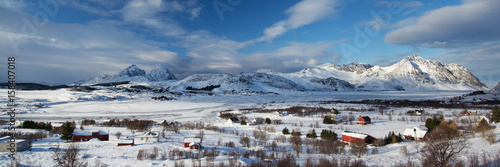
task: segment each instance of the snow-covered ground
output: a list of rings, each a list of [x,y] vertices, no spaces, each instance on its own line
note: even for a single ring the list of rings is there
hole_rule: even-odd
[[[236,132],[250,136],[252,143],[257,141],[253,136],[253,132],[259,126],[234,124],[228,122],[217,117],[219,111],[232,110],[239,113],[241,108],[255,108],[280,109],[295,106],[307,106],[333,108],[340,110],[340,115],[365,116],[371,117],[373,124],[368,125],[346,124],[323,124],[321,115],[313,115],[308,117],[290,116],[280,116],[275,113],[250,113],[242,115],[251,118],[260,117],[283,121],[281,125],[266,125],[274,128],[276,132],[267,132],[269,143],[277,137],[281,136],[282,129],[286,127],[291,131],[296,128],[304,135],[314,128],[318,136],[322,129],[332,129],[339,135],[346,130],[365,133],[378,138],[382,138],[390,132],[401,133],[408,127],[425,124],[419,116],[405,116],[406,111],[422,108],[387,108],[383,110],[387,113],[381,115],[377,110],[363,112],[349,111],[348,108],[366,109],[377,107],[371,105],[361,104],[341,103],[323,104],[318,101],[344,100],[389,99],[399,100],[406,99],[411,100],[444,99],[462,95],[470,92],[458,91],[400,92],[316,92],[312,93],[302,92],[284,92],[277,95],[265,95],[239,96],[235,95],[217,96],[182,96],[173,101],[154,101],[149,98],[138,95],[115,94],[103,91],[95,93],[87,93],[68,91],[62,89],[54,91],[18,91],[17,97],[24,111],[16,115],[16,119],[57,122],[74,120],[78,123],[85,118],[100,121],[116,118],[121,119],[126,118],[149,119],[159,122],[163,120],[185,122],[202,122],[206,125],[213,125],[230,132]],[[80,156],[91,165],[98,161],[108,166],[173,166],[175,162],[183,162],[188,167],[194,162],[190,159],[162,160],[160,156],[164,150],[168,155],[172,149],[188,150],[183,148],[182,142],[184,137],[194,137],[201,130],[187,130],[181,129],[179,133],[169,132],[158,143],[142,144],[131,146],[117,147],[118,140],[115,135],[118,131],[123,134],[121,138],[141,133],[117,127],[84,126],[84,130],[102,130],[110,133],[110,141],[93,141],[77,143],[81,150]],[[371,150],[376,147],[369,146],[369,153],[360,158],[369,166],[390,166],[410,160],[420,164],[421,155],[416,150],[422,148],[424,143],[407,142],[378,147],[378,154],[371,154]],[[226,162],[231,158],[230,153],[236,151],[242,154],[248,150],[269,149],[258,145],[248,148],[239,143],[237,135],[229,133],[221,133],[205,130],[205,138],[203,142],[204,150],[209,150],[216,147],[220,152],[213,163]],[[34,142],[32,150],[15,154],[22,164],[32,166],[54,166],[53,148],[59,145],[63,148],[67,147],[70,143],[60,140],[58,135]],[[491,155],[500,154],[500,131],[498,127],[494,130],[497,140],[492,146],[478,134],[469,140],[470,146],[462,153],[458,158],[467,161],[472,153],[480,154],[484,152]],[[317,153],[307,154],[307,146],[303,145],[302,154],[296,159],[299,164],[303,165],[308,157],[315,159],[322,157],[335,158],[350,156],[353,160],[357,158],[347,151],[340,155],[325,155]],[[158,157],[154,160],[137,160],[137,152],[143,148],[151,152],[155,146],[159,149]],[[458,109],[424,108],[427,113],[434,114],[441,111],[444,115],[446,120],[453,119],[453,114],[462,111]],[[10,162],[7,153],[0,153],[0,166],[5,166]],[[238,163],[247,164],[260,160],[253,156],[247,158],[239,158]],[[1,107],[5,108],[6,96],[6,90],[0,90],[0,99],[3,103]],[[236,148],[227,147],[218,145],[219,139],[222,143],[235,142]],[[408,150],[408,155],[402,155],[400,149],[405,145]],[[278,143],[279,146],[286,146],[292,154],[290,143]],[[487,113],[488,109],[475,109],[480,113]],[[150,130],[154,131],[161,131],[161,127],[156,126]],[[199,160],[206,167],[206,157]],[[40,108],[32,106],[39,103],[45,104]],[[3,114],[0,119],[5,119],[9,116]],[[18,131],[34,131],[19,128]],[[318,127],[314,127],[318,121]]]

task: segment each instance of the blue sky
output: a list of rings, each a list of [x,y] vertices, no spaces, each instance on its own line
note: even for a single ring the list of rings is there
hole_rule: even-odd
[[[132,64],[146,68],[154,66],[168,66],[179,79],[195,73],[224,73],[237,74],[243,72],[265,71],[292,72],[330,62],[336,64],[348,64],[354,62],[361,62],[379,65],[389,65],[409,55],[415,54],[444,63],[456,63],[467,67],[480,79],[491,87],[500,81],[500,21],[500,1],[494,0],[432,1],[397,0],[391,1],[361,0],[156,0],[115,0],[111,1],[91,0],[5,0],[0,2],[0,53],[6,56],[16,56],[18,60],[17,70],[19,81],[41,81],[57,83],[70,82],[104,74],[113,74]],[[7,62],[1,59],[2,67]]]

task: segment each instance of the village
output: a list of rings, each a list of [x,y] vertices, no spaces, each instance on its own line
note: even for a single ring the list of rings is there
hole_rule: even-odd
[[[78,150],[74,161],[89,166],[121,166],[125,163],[129,166],[263,166],[304,165],[297,162],[320,163],[344,163],[338,166],[348,165],[373,166],[382,161],[381,156],[398,156],[392,165],[420,164],[426,159],[419,154],[427,144],[430,134],[435,133],[432,129],[449,128],[457,131],[457,139],[467,138],[469,145],[482,145],[483,150],[474,150],[474,155],[484,155],[484,164],[498,164],[500,159],[498,145],[499,130],[496,126],[492,109],[479,108],[474,110],[427,108],[395,108],[345,103],[328,104],[307,102],[290,104],[286,103],[269,103],[261,108],[250,108],[230,109],[218,112],[216,121],[209,122],[197,121],[180,122],[173,120],[164,120],[160,121],[132,119],[88,120],[57,122],[18,121],[18,134],[9,134],[7,130],[0,131],[3,136],[0,141],[2,152],[10,152],[6,149],[11,135],[17,136],[16,148],[18,158],[30,156],[34,158],[30,160],[19,158],[17,163],[29,166],[46,166],[50,164],[65,165],[60,161],[53,161],[71,150]],[[33,159],[47,157],[53,157],[39,163]],[[34,134],[43,134],[42,137],[32,137]],[[457,155],[467,157],[467,154]]]

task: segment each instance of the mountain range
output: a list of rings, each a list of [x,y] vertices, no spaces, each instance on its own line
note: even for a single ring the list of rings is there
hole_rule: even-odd
[[[135,82],[148,82],[161,81],[176,80],[175,75],[166,67],[158,67],[154,68],[150,71],[147,72],[133,64],[113,76],[108,74],[91,78],[91,79],[84,81],[83,80],[83,84],[90,84],[90,85],[94,84],[114,82],[130,81]]]
[[[466,68],[457,64],[443,64],[437,61],[425,59],[417,55],[411,55],[392,65],[383,67],[378,65],[373,65],[362,63],[352,63],[348,65],[338,65],[327,63],[312,68],[308,68],[292,73],[244,73],[235,75],[229,74],[195,74],[187,77],[181,80],[177,80],[174,74],[164,67],[156,68],[148,72],[146,72],[135,65],[132,65],[115,75],[105,75],[92,78],[84,82],[86,84],[93,84],[111,82],[129,81],[136,82],[148,82],[173,80],[170,84],[171,89],[178,91],[186,90],[188,88],[202,89],[202,88],[216,85],[218,90],[227,91],[243,91],[248,90],[257,91],[272,92],[278,90],[305,91],[390,91],[413,90],[483,90],[487,89],[486,85],[483,83]]]

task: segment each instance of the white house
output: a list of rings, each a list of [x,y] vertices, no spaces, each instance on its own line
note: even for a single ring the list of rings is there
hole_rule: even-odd
[[[2,136],[4,137],[0,137],[0,152],[9,152],[13,151],[18,152],[28,150],[30,147],[29,141],[22,139],[11,139],[11,136]]]
[[[484,119],[488,124],[491,124],[495,122],[489,117],[487,116],[481,116],[479,120],[479,122]]]
[[[423,141],[423,139],[427,133],[428,132],[428,128],[422,125],[418,125],[420,126],[415,126],[411,128],[406,128],[404,132],[403,133],[404,138],[408,140],[415,140],[415,138],[419,141]]]
[[[145,132],[145,133],[141,135],[135,136],[134,140],[134,144],[149,143],[157,142],[159,141],[159,137],[158,132]]]

